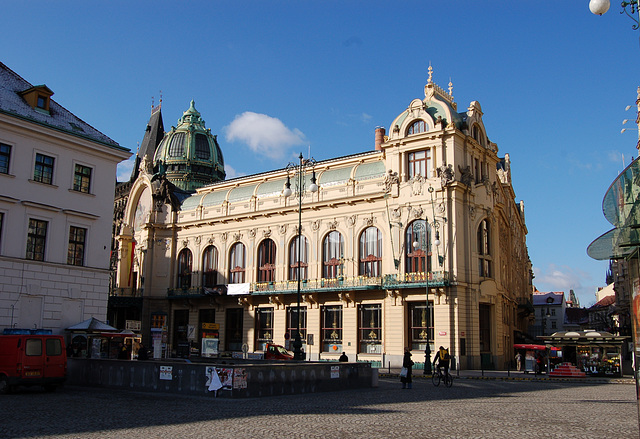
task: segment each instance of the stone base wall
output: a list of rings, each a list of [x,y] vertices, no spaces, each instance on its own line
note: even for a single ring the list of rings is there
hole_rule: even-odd
[[[273,396],[291,394],[314,393],[348,389],[373,387],[377,380],[377,369],[372,369],[369,363],[315,363],[311,362],[247,363],[242,361],[221,363],[192,363],[168,361],[137,361],[86,359],[69,359],[67,383],[71,385],[114,388],[142,391],[237,398]],[[215,392],[209,390],[213,367],[224,387]]]

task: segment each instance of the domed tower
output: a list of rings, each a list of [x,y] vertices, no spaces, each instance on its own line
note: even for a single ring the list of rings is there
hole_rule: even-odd
[[[178,125],[165,134],[154,155],[154,172],[164,174],[169,181],[182,190],[192,192],[201,187],[212,183],[224,180],[225,176],[223,156],[215,135],[212,135],[210,129],[205,128],[205,123],[200,114],[195,108],[195,104],[192,99],[189,108],[178,121]]]

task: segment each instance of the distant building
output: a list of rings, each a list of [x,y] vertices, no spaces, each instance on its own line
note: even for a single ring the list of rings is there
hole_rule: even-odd
[[[122,305],[113,315],[136,314],[125,302],[142,303],[140,315],[143,336],[164,355],[185,356],[199,352],[204,338],[218,339],[220,352],[263,351],[267,343],[287,344],[296,335],[299,322],[305,354],[311,359],[336,360],[345,351],[352,360],[400,366],[405,345],[413,351],[415,362],[423,362],[425,347],[447,346],[461,368],[502,367],[512,360],[515,335],[527,332],[532,306],[531,263],[527,252],[524,204],[515,200],[509,155],[498,156],[498,146],[488,139],[480,104],[474,101],[460,113],[450,87],[448,93],[433,83],[430,70],[423,98],[413,99],[390,124],[389,130],[377,128],[371,150],[309,164],[303,179],[307,190],[298,187],[295,169],[275,169],[225,181],[223,157],[215,136],[207,129],[193,102],[176,126],[164,134],[151,159],[142,157],[128,193],[117,235],[117,278],[110,302]],[[314,193],[308,191],[314,176],[320,190]]]
[[[537,336],[544,336],[553,334],[554,332],[563,331],[564,327],[566,303],[564,296],[564,292],[545,292],[533,291],[533,307],[535,311],[535,325],[529,330],[530,334]]]
[[[110,235],[117,164],[131,156],[129,151],[64,108],[51,98],[54,92],[45,85],[32,85],[0,62],[0,292],[0,327],[43,328],[59,333],[66,327],[92,317],[105,320],[108,300]]]
[[[597,303],[592,306],[588,309],[589,329],[596,331],[602,331],[611,333],[619,336],[619,319],[616,307],[616,297],[614,293],[600,298]]]

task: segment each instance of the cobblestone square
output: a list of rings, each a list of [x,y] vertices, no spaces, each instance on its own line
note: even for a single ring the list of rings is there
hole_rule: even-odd
[[[434,387],[431,382],[418,377],[414,380],[413,389],[403,391],[397,378],[381,377],[378,388],[326,393],[250,399],[232,399],[210,395],[201,397],[176,397],[172,395],[67,387],[55,393],[45,393],[39,389],[28,389],[16,394],[1,396],[2,425],[0,437],[9,438],[288,438],[407,438],[412,437],[483,438],[525,438],[540,437],[559,438],[638,437],[638,413],[633,384],[613,383],[456,379],[452,388]]]

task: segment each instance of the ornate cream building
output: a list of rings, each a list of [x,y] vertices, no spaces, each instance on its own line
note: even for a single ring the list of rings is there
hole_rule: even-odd
[[[142,334],[168,355],[182,355],[199,350],[202,338],[217,337],[220,351],[261,351],[268,342],[285,345],[295,337],[299,320],[305,355],[312,360],[336,360],[343,350],[351,361],[368,361],[383,367],[400,365],[405,345],[412,349],[416,363],[423,361],[426,344],[448,347],[460,368],[503,367],[513,359],[513,344],[528,327],[531,316],[532,274],[527,249],[523,203],[516,202],[511,177],[509,154],[499,158],[497,145],[488,139],[480,104],[474,101],[461,113],[451,93],[433,83],[431,67],[423,98],[413,99],[386,130],[377,127],[371,151],[293,166],[225,181],[221,149],[192,103],[178,123],[141,159],[140,173],[131,186],[117,241],[119,246],[117,285],[112,299],[136,298],[141,304]],[[304,172],[302,191],[297,182],[300,171]],[[317,183],[318,191],[310,191],[312,182]]]

